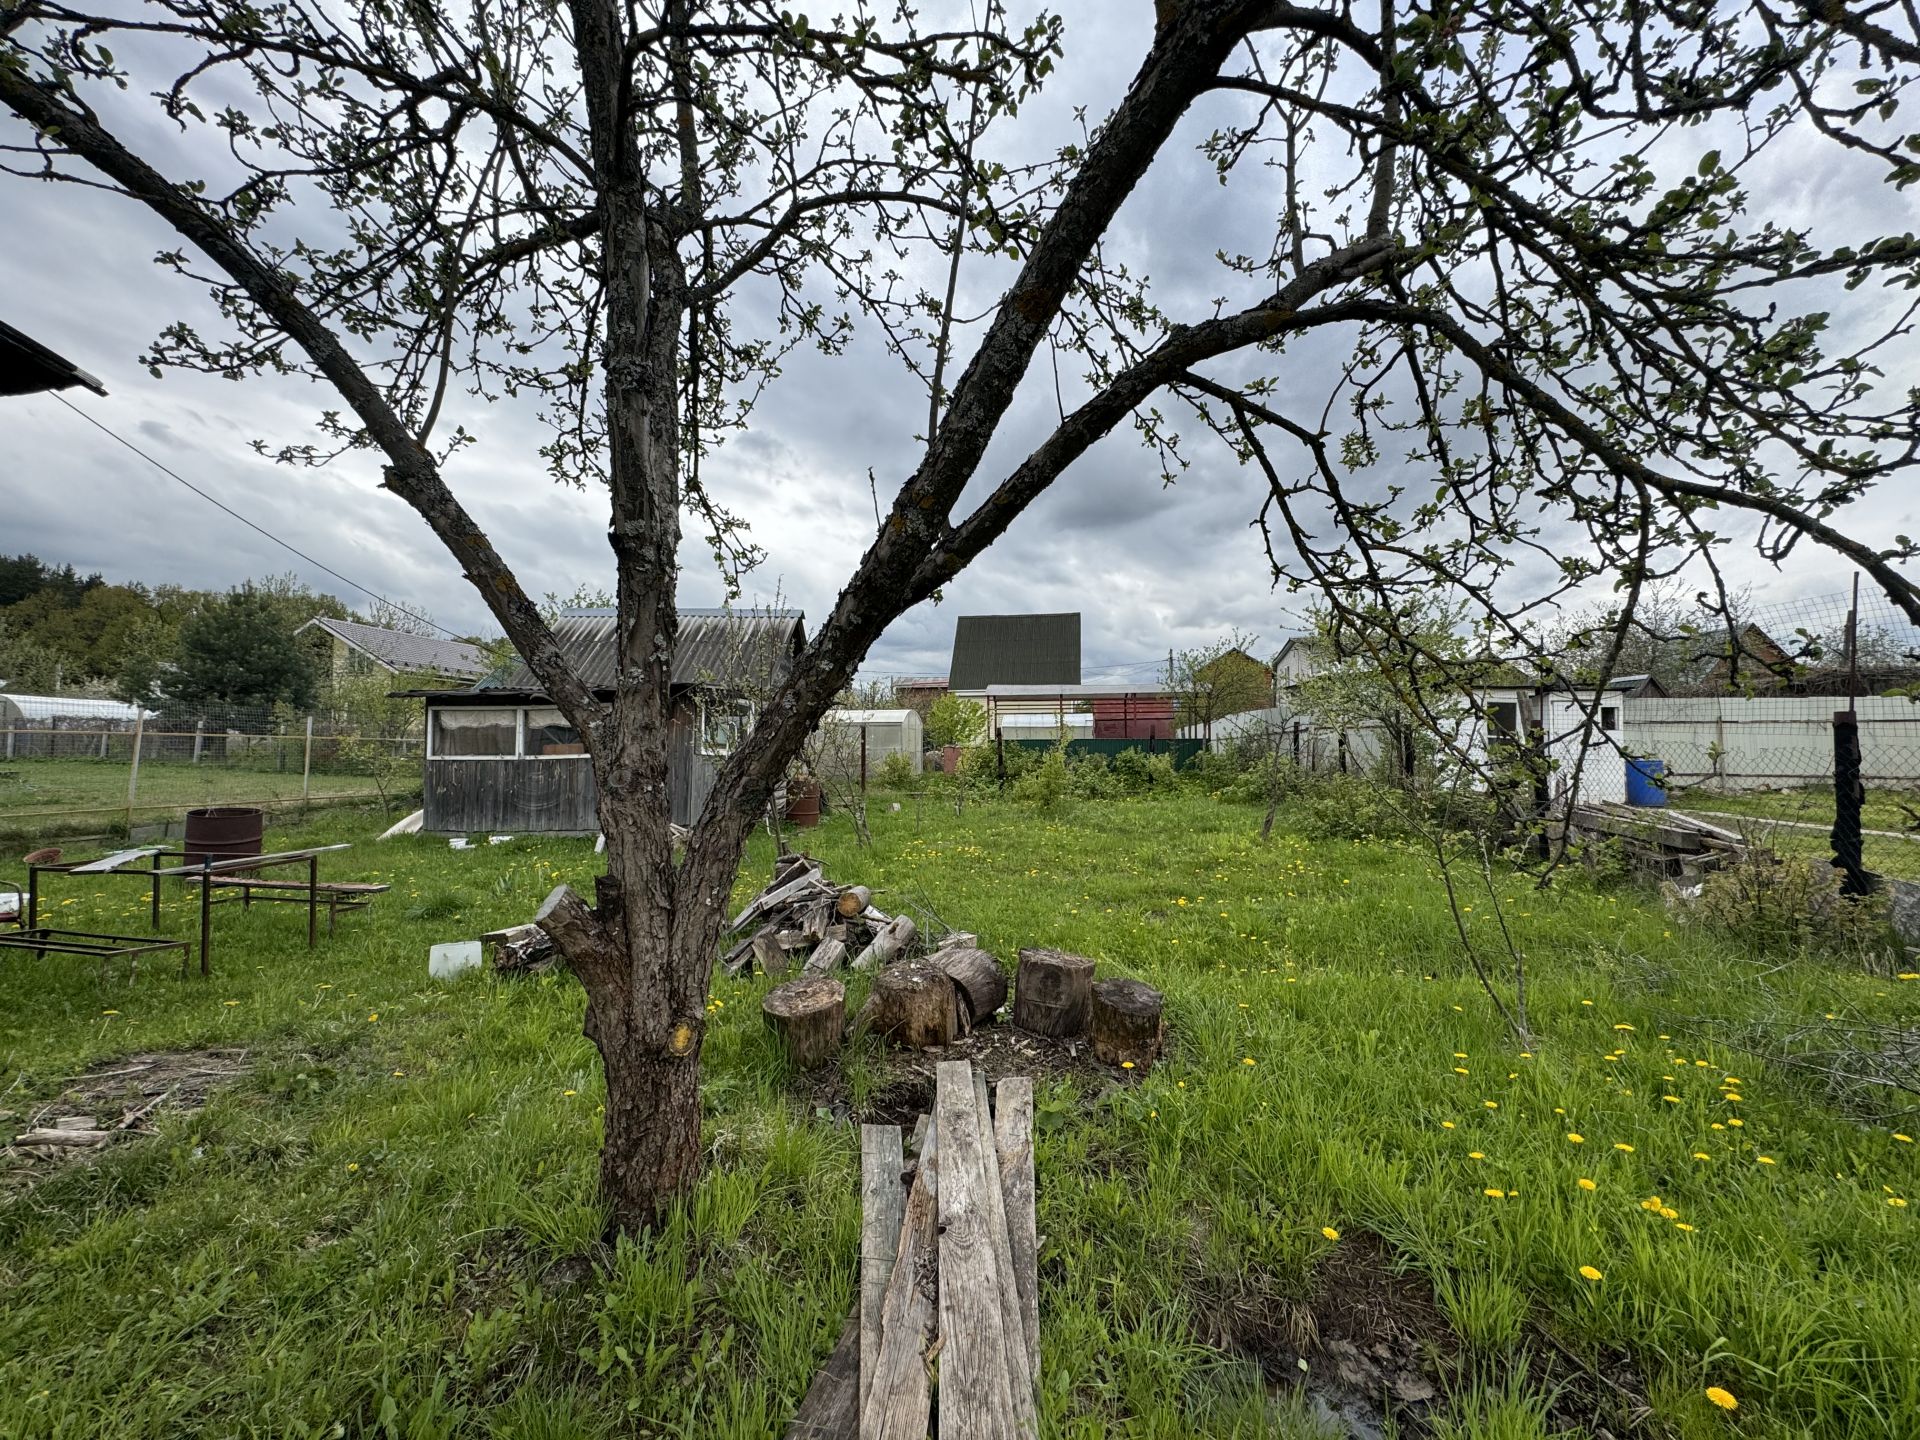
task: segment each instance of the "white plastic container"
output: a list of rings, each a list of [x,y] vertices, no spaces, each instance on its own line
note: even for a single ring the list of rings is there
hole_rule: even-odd
[[[429,970],[431,978],[441,980],[455,979],[466,972],[480,968],[482,961],[482,944],[478,939],[437,944],[430,947]]]

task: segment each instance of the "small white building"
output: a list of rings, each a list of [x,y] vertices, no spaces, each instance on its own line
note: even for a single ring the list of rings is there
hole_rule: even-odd
[[[847,709],[830,710],[821,727],[819,745],[821,766],[855,773],[864,756],[867,776],[872,777],[891,755],[905,755],[914,775],[923,772],[924,728],[920,714],[912,709]]]

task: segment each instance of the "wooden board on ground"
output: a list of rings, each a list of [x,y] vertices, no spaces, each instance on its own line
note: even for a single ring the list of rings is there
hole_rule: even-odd
[[[997,1083],[995,1100],[994,1139],[1007,1219],[1009,1249],[1029,1369],[1037,1402],[1039,1391],[1039,1348],[1036,1193],[1033,1148],[1033,1084],[1030,1077],[1006,1077]]]
[[[1021,1434],[1017,1423],[988,1200],[986,1150],[970,1065],[964,1061],[944,1061],[937,1064],[935,1125],[941,1158],[937,1200],[939,1220],[939,1330],[941,1345],[940,1440],[1001,1440]],[[949,1395],[965,1403],[943,1403]]]
[[[932,1403],[928,1359],[936,1316],[936,1300],[926,1275],[937,1254],[938,1238],[937,1193],[939,1163],[937,1130],[930,1126],[918,1162],[913,1185],[907,1197],[894,1267],[884,1298],[879,1351],[870,1383],[863,1375],[859,1440],[926,1440]]]
[[[862,1221],[860,1267],[860,1398],[863,1404],[878,1363],[886,1295],[896,1261],[905,1206],[902,1176],[905,1160],[901,1127],[869,1124],[861,1127],[861,1183]]]
[[[785,1434],[785,1440],[858,1440],[859,1339],[860,1328],[858,1312],[850,1316],[828,1361],[817,1374]]]

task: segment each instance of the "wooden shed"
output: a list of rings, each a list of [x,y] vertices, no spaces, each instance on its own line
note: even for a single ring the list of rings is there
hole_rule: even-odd
[[[423,830],[440,834],[497,833],[593,834],[599,830],[594,779],[584,743],[520,661],[468,689],[418,694],[426,703],[427,741],[423,789]],[[803,615],[793,610],[682,610],[671,678],[672,727],[669,760],[673,820],[690,825],[703,808],[719,765],[754,724],[756,700],[776,684],[804,645]],[[617,616],[611,609],[568,611],[555,623],[555,635],[577,673],[602,699],[611,700],[615,684]]]

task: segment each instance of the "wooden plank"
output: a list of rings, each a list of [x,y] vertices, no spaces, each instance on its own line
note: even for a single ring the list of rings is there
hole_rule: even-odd
[[[1025,1329],[1015,1280],[1007,1215],[998,1161],[993,1122],[985,1076],[975,1071],[976,1109],[980,1120],[984,1177],[982,1190],[986,1200],[1001,1319],[998,1335],[1005,1349],[1009,1388],[1017,1434],[1032,1435],[1038,1429],[1034,1409],[1036,1392],[1025,1340]]]
[[[885,1294],[879,1355],[861,1411],[859,1440],[927,1440],[931,1403],[928,1356],[936,1310],[935,1298],[926,1273],[938,1250],[936,1133],[930,1129],[905,1206],[895,1265]]]
[[[94,861],[72,867],[67,873],[78,874],[108,873],[134,860],[145,858],[161,851],[163,847],[155,846],[120,850]]]
[[[906,1197],[901,1181],[904,1164],[904,1147],[901,1126],[864,1124],[861,1130],[861,1190],[862,1222],[860,1264],[860,1399],[863,1406],[878,1366],[885,1299],[897,1256]]]
[[[753,898],[726,928],[729,933],[737,930],[754,917],[804,893],[809,887],[821,881],[821,870],[810,868],[793,879],[774,889],[765,891]]]
[[[815,1378],[785,1434],[785,1440],[858,1440],[858,1378],[860,1325],[857,1309],[849,1318],[833,1351]]]
[[[1036,1401],[1039,1394],[1039,1323],[1037,1297],[1037,1242],[1036,1189],[1033,1150],[1033,1087],[1031,1077],[1007,1077],[998,1082],[995,1099],[995,1146],[1007,1219],[1012,1270]]]
[[[944,1060],[937,1065],[935,1124],[940,1152],[939,1223],[940,1440],[1016,1440],[1015,1416],[997,1268],[992,1246],[985,1147],[970,1063]]]

